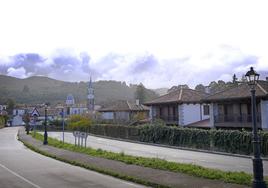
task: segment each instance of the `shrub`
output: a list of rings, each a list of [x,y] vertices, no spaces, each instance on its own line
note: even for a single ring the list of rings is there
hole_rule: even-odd
[[[92,122],[90,118],[80,115],[73,115],[69,118],[68,123],[68,128],[72,130],[87,131],[88,131],[89,128],[92,124]]]
[[[143,142],[147,142],[170,145],[183,147],[196,148],[200,149],[234,153],[250,155],[253,151],[252,144],[252,133],[247,131],[229,130],[215,130],[213,129],[209,130],[189,128],[163,126],[160,122],[159,124],[149,124],[133,127],[134,126],[111,125],[95,125],[91,126],[89,130],[92,134],[101,135],[118,138],[134,140]],[[261,144],[261,152],[264,156],[268,155],[268,131],[261,131],[259,132]]]

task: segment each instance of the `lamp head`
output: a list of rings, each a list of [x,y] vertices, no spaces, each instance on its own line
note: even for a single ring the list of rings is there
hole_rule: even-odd
[[[247,79],[248,85],[254,88],[255,88],[256,85],[259,79],[259,74],[252,68],[254,67],[250,67],[250,70],[245,74],[247,75],[245,75]]]

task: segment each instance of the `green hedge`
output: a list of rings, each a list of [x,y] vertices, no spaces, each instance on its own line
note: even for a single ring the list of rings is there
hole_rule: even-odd
[[[186,128],[172,127],[156,125],[146,125],[134,127],[130,126],[114,125],[91,125],[89,132],[93,134],[107,136],[116,138],[127,139],[144,142],[163,144],[175,146],[217,151],[232,153],[243,154],[247,155],[252,154],[252,133],[247,131],[229,130],[215,130],[213,129],[209,130]],[[260,131],[261,151],[264,156],[268,155],[268,131]]]
[[[4,117],[0,116],[0,128],[3,128],[5,125],[5,121]]]

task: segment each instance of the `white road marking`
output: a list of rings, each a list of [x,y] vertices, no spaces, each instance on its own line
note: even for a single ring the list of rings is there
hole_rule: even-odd
[[[29,180],[20,175],[15,172],[11,170],[5,166],[1,164],[0,165],[0,166],[11,173],[24,181],[28,183],[36,188],[41,188],[41,187],[35,184]]]

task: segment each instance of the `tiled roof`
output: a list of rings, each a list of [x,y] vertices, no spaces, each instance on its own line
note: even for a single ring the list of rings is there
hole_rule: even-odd
[[[59,115],[60,111],[57,109],[51,108],[47,108],[47,116],[55,116]],[[37,110],[41,117],[45,116],[45,108],[38,108]]]
[[[145,105],[161,104],[166,103],[190,103],[199,102],[204,98],[208,95],[207,94],[202,92],[190,89],[182,88],[171,92],[165,95],[163,95],[151,101],[145,103]]]
[[[230,100],[239,99],[243,99],[250,98],[251,96],[250,87],[245,83],[244,83],[230,89],[211,95],[205,99],[203,100],[209,102],[215,101]],[[258,83],[256,87],[256,97],[263,98],[268,98],[268,81],[258,81]]]
[[[141,104],[139,105],[134,104],[136,103],[132,103],[128,101],[119,100],[121,101],[118,101],[113,105],[106,108],[99,109],[98,111],[102,112],[115,111],[148,111],[149,109],[149,108]]]

